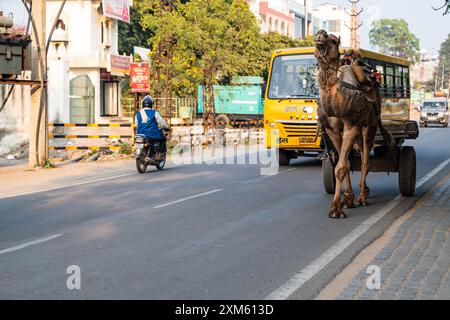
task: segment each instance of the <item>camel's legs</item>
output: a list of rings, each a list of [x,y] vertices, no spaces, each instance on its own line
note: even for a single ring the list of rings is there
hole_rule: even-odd
[[[362,127],[362,145],[359,142],[360,150],[362,146],[361,154],[361,177],[359,185],[360,187],[360,194],[357,199],[357,205],[367,205],[367,198],[369,194],[369,188],[367,187],[366,180],[369,170],[369,164],[370,150],[371,148],[369,144],[369,127]]]
[[[355,208],[355,197],[354,193],[352,189],[350,174],[349,172],[348,172],[345,177],[345,189],[344,198],[341,206],[345,206],[350,209],[351,208]],[[347,163],[347,167],[349,168],[351,164]],[[347,162],[349,161],[348,159]]]
[[[347,206],[347,208],[354,208],[355,206],[354,202],[355,198],[351,183],[350,175],[348,173],[345,177],[345,188],[344,199],[342,203],[341,202],[341,207]],[[332,129],[326,129],[326,131],[328,135],[332,141],[338,153],[339,156],[341,152],[342,142],[342,135],[340,131],[336,132]],[[338,126],[333,126],[336,127],[340,127]]]
[[[335,169],[336,183],[335,195],[332,203],[331,208],[329,215],[330,218],[344,218],[346,217],[342,209],[342,203],[340,202],[341,194],[341,189],[342,183],[345,178],[349,173],[350,168],[349,165],[348,157],[359,130],[359,128],[355,126],[350,126],[345,123],[342,144],[339,156],[339,160],[337,165]]]

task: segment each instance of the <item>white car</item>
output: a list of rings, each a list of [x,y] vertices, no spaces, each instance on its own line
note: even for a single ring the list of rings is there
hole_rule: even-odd
[[[447,127],[449,122],[449,104],[447,98],[434,98],[432,99],[428,99],[424,100],[421,106],[420,126],[425,128],[429,124],[440,124],[444,127]]]

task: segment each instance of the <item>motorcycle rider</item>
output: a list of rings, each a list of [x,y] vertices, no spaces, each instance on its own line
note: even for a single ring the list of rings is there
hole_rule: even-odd
[[[136,134],[144,135],[148,139],[161,141],[160,145],[160,149],[157,155],[157,161],[162,160],[162,156],[166,151],[166,138],[159,127],[160,125],[163,129],[170,130],[170,128],[162,117],[159,112],[153,109],[154,101],[151,96],[147,95],[142,100],[141,106],[142,106],[141,110],[137,112],[135,118],[135,122],[137,125],[137,130]]]

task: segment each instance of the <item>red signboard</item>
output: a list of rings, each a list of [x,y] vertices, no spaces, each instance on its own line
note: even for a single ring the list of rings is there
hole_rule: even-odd
[[[150,89],[150,67],[149,63],[131,63],[130,68],[130,87],[132,92],[147,93]]]

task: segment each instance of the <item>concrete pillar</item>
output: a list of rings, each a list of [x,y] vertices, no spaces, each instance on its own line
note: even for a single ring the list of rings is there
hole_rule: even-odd
[[[44,88],[40,87],[37,87],[32,89],[30,108],[30,127],[29,160],[29,167],[33,169],[46,162],[48,155],[48,138],[47,113],[46,98],[44,94]],[[42,70],[39,60],[40,56],[45,58],[46,54],[45,50],[46,42],[46,5],[45,0],[33,0],[32,13],[37,31],[37,37],[33,31],[33,49],[34,53],[32,67],[33,65],[32,76],[33,80],[41,80],[41,75],[46,74],[45,70]],[[39,130],[37,134],[38,115],[41,103],[41,96],[43,95],[44,110],[41,115]],[[39,46],[41,50],[41,54],[36,54]],[[36,149],[36,142],[39,136],[39,143]],[[40,157],[36,157],[37,153]]]

